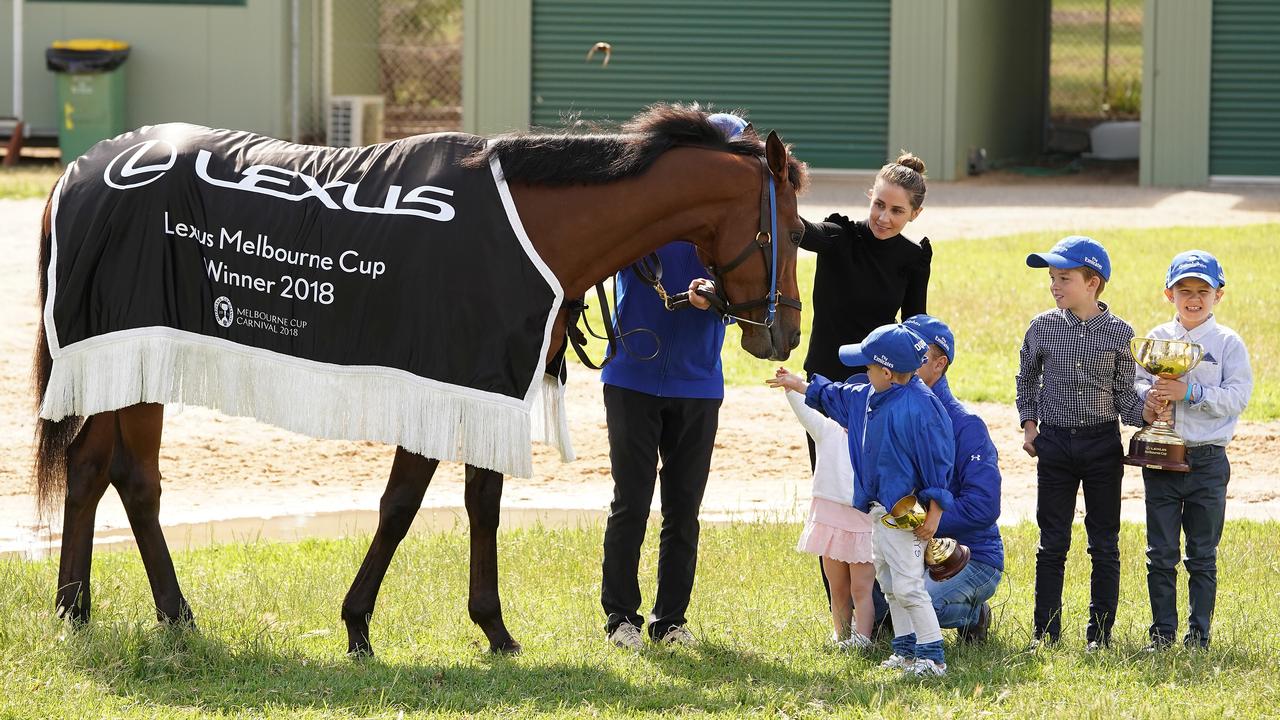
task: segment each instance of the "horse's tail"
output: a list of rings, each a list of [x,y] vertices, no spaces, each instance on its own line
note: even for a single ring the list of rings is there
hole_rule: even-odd
[[[51,193],[43,214],[39,251],[38,278],[40,317],[33,363],[32,380],[37,415],[34,444],[35,457],[33,470],[39,516],[44,519],[55,507],[56,499],[66,493],[67,450],[83,423],[83,417],[69,416],[57,421],[51,421],[39,417],[39,410],[49,382],[52,365],[44,319],[44,310],[48,289],[47,272],[51,257],[52,244],[51,213],[53,198]]]

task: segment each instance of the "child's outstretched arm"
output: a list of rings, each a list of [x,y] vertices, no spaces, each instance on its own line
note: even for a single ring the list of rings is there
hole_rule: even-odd
[[[821,375],[815,375],[807,388],[805,395],[806,404],[822,413],[846,429],[850,428],[850,405],[856,401],[860,390],[865,389],[865,386],[830,381]],[[861,406],[865,412],[865,402]]]
[[[784,388],[786,398],[797,418],[806,431],[815,441],[821,436],[823,423],[832,422],[816,410],[806,405],[804,394],[808,387],[808,382],[802,377],[781,366],[776,371],[774,377],[765,379],[766,384],[771,387]]]

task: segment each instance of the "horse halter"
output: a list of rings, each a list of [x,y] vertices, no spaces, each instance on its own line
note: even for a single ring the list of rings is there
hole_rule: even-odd
[[[765,158],[759,159],[765,181],[762,185],[759,229],[753,241],[747,244],[737,256],[721,267],[710,263],[707,267],[715,282],[715,293],[698,290],[698,294],[707,299],[726,324],[733,321],[771,329],[776,320],[776,309],[779,304],[801,310],[802,304],[799,299],[784,296],[777,290],[777,245],[774,241],[777,225],[776,192],[775,181]],[[769,286],[767,294],[760,298],[740,303],[733,303],[729,298],[722,278],[743,263],[758,248],[769,274]],[[688,292],[668,294],[661,282],[662,266],[656,253],[652,253],[631,265],[632,271],[647,284],[653,287],[668,311],[684,307],[688,301]],[[765,305],[767,317],[763,323],[742,317],[740,313]],[[798,246],[799,240],[792,240]]]
[[[707,299],[726,325],[731,321],[771,329],[776,322],[777,306],[782,305],[801,311],[802,304],[799,299],[781,295],[777,288],[777,245],[774,241],[777,225],[776,191],[775,180],[764,157],[758,157],[764,178],[761,194],[759,228],[753,241],[747,244],[737,256],[723,266],[707,265],[715,281],[714,293],[698,289],[698,294]],[[621,337],[638,332],[653,332],[646,329],[635,329],[620,336],[613,331],[603,281],[595,286],[606,334],[602,336],[593,331],[584,313],[587,307],[583,298],[565,303],[568,313],[566,327],[568,342],[583,363],[593,369],[600,369],[614,357],[619,343],[629,352]],[[723,277],[743,263],[757,248],[761,253],[770,278],[767,294],[761,298],[741,303],[732,303],[724,287]],[[669,312],[689,306],[688,291],[669,295],[662,283],[662,263],[655,251],[629,266],[632,272],[655,291]],[[585,351],[586,335],[577,326],[580,318],[592,336],[609,341],[605,357],[598,366],[588,358]],[[766,317],[764,323],[742,317],[740,313],[765,305]],[[792,242],[799,246],[799,238],[793,238]],[[656,357],[657,350],[648,358]]]
[[[722,266],[707,265],[715,280],[715,292],[714,297],[703,294],[720,314],[726,323],[730,320],[762,327],[769,329],[775,324],[778,305],[783,305],[800,311],[803,305],[799,299],[781,295],[777,287],[778,262],[777,257],[778,247],[776,242],[777,218],[775,179],[764,157],[758,157],[765,181],[762,185],[759,229],[754,239],[732,260]],[[759,250],[769,274],[769,290],[764,297],[736,304],[729,300],[722,278],[752,255],[753,248]],[[764,323],[747,319],[739,315],[744,311],[754,309],[763,305],[766,309],[766,318]],[[794,243],[798,245],[800,240],[794,239]]]

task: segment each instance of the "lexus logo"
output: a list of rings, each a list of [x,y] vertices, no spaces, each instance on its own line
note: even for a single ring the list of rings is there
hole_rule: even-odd
[[[148,140],[128,148],[115,157],[107,166],[104,172],[104,180],[110,187],[123,190],[144,186],[157,180],[173,167],[177,158],[177,147],[165,140]]]

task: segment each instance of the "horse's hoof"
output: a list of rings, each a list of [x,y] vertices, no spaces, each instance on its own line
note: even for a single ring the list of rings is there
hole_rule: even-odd
[[[56,613],[59,618],[67,622],[72,628],[77,629],[81,628],[87,625],[89,621],[89,612],[74,605],[72,606],[57,606]]]
[[[177,613],[173,614],[157,609],[157,619],[159,623],[167,628],[178,630],[196,630],[196,625],[193,612],[189,606],[184,600],[179,607]]]
[[[522,646],[512,638],[508,638],[500,643],[492,643],[490,649],[490,653],[495,655],[510,656],[518,655],[522,653]]]
[[[366,643],[358,643],[350,645],[347,652],[347,656],[354,660],[360,660],[374,658],[374,652],[370,644]]]

